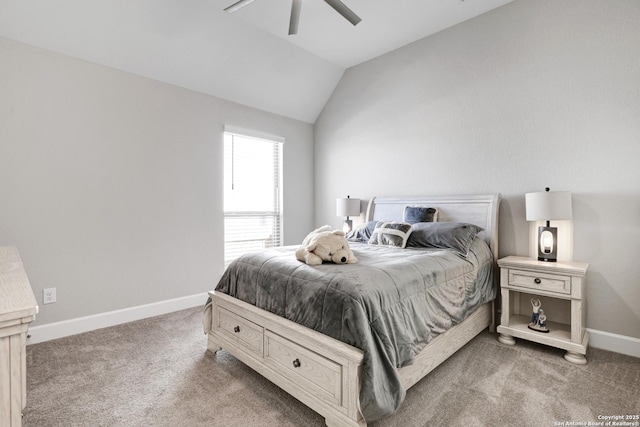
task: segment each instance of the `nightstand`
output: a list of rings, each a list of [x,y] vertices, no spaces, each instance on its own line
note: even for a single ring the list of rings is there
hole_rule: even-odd
[[[505,344],[515,345],[515,337],[567,350],[564,359],[575,364],[586,364],[586,353],[589,337],[586,327],[586,282],[585,277],[589,264],[577,262],[544,262],[529,258],[512,256],[499,259],[501,292],[501,323],[498,327],[499,341]],[[547,324],[549,332],[540,332],[529,328],[533,311],[530,302],[532,298],[539,299],[548,318]],[[546,306],[553,306],[553,310],[546,311]]]

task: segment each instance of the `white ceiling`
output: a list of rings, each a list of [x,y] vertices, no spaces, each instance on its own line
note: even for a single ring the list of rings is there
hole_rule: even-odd
[[[0,36],[117,69],[179,86],[310,123],[314,122],[346,69],[508,3],[513,0],[342,0],[363,19],[355,28],[322,0],[303,0],[298,35],[287,36],[291,4],[291,0],[258,0],[231,14],[222,10],[237,0],[0,0]]]

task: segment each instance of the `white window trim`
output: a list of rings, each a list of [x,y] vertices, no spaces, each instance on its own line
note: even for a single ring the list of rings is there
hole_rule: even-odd
[[[265,132],[248,129],[236,126],[228,125],[224,125],[224,133],[230,133],[235,134],[241,136],[249,137],[271,141],[276,142],[285,143],[285,138],[283,137]]]

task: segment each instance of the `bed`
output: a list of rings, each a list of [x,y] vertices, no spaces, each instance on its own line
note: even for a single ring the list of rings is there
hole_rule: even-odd
[[[203,320],[208,339],[208,350],[214,353],[222,348],[323,416],[328,426],[366,426],[368,422],[390,415],[399,407],[407,390],[484,329],[493,327],[495,316],[493,301],[497,292],[497,228],[500,194],[485,195],[394,198],[372,198],[367,208],[365,224],[380,221],[403,221],[406,206],[437,208],[439,223],[463,223],[482,228],[464,255],[448,249],[416,248],[398,249],[353,241],[349,244],[360,261],[356,264],[308,266],[294,259],[294,247],[275,248],[240,259],[227,269],[215,291],[211,291]],[[418,317],[428,311],[436,313],[435,317]],[[440,296],[450,299],[442,303]]]

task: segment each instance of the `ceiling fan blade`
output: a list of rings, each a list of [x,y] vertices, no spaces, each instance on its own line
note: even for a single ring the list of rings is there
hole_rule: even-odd
[[[361,21],[361,18],[359,17],[340,0],[323,0],[328,4],[341,15],[351,23],[355,26]]]
[[[224,9],[224,11],[231,13],[236,11],[251,3],[256,0],[240,0],[235,3],[231,5]]]
[[[289,30],[288,34],[291,35],[297,34],[301,8],[302,0],[293,0],[292,5],[290,21]]]

